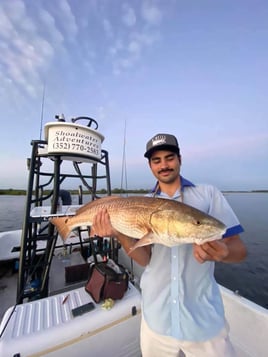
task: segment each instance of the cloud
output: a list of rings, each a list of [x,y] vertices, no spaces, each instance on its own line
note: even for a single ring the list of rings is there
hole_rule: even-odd
[[[154,44],[158,41],[159,41],[161,37],[159,31],[153,31],[153,32],[146,30],[144,30],[140,32],[135,32],[132,34],[132,38],[140,44],[141,46],[146,47],[152,46]]]
[[[122,7],[122,13],[123,11],[122,20],[123,24],[124,24],[129,27],[133,27],[136,23],[136,15],[134,9],[127,4],[125,2]]]
[[[51,80],[55,82],[58,75],[65,73],[72,78],[73,83],[78,76],[79,69],[84,68],[89,75],[95,75],[99,63],[97,53],[102,53],[100,61],[106,61],[107,68],[117,75],[134,68],[141,59],[146,56],[147,51],[161,38],[159,26],[162,20],[162,14],[156,5],[147,3],[119,3],[116,9],[109,4],[94,2],[82,5],[84,21],[82,25],[78,20],[80,8],[73,1],[61,0],[54,3],[37,1],[31,7],[27,1],[17,0],[10,1],[4,0],[0,5],[0,47],[1,51],[0,66],[0,76],[2,84],[9,91],[13,91],[12,96],[6,91],[6,97],[17,97],[18,93],[23,97],[37,98],[42,91],[44,81],[48,73],[54,73]],[[116,10],[122,17],[113,17]],[[102,32],[104,41],[98,41]],[[71,65],[73,71],[68,71]],[[80,66],[73,66],[76,62]],[[61,55],[60,61],[56,60]]]
[[[106,18],[104,18],[102,22],[103,28],[105,33],[108,38],[112,38],[114,36],[112,26],[110,21]]]
[[[155,44],[161,38],[159,28],[159,26],[162,20],[162,13],[155,5],[151,5],[145,2],[140,7],[135,9],[128,4],[124,3],[122,6],[122,21],[125,26],[125,31],[118,33],[112,30],[112,24],[106,20],[106,31],[113,39],[113,45],[109,47],[109,53],[112,57],[113,74],[118,75],[121,73],[134,67],[141,59],[142,55],[146,56],[146,50]]]
[[[52,47],[47,40],[39,35],[36,24],[27,12],[24,3],[18,0],[13,2],[11,7],[11,2],[4,2],[0,8],[0,20],[1,26],[0,28],[1,50],[2,48],[0,61],[2,70],[2,77],[6,78],[5,82],[11,84],[15,87],[17,84],[22,93],[26,93],[32,97],[36,96],[36,90],[42,82],[41,75],[50,62],[54,52]]]
[[[141,11],[143,19],[147,22],[148,25],[153,25],[151,26],[158,25],[159,25],[162,20],[162,14],[161,12],[156,5],[149,4],[148,2],[144,2],[142,5]]]
[[[1,50],[0,65],[0,75],[2,87],[1,89],[4,94],[0,101],[7,103],[13,98],[20,99],[30,96],[33,99],[40,97],[46,77],[48,72],[52,73],[56,71],[56,76],[61,70],[65,70],[65,65],[70,63],[69,49],[66,45],[66,42],[76,40],[78,33],[78,29],[75,18],[69,3],[65,0],[59,0],[52,7],[50,2],[42,3],[38,1],[30,6],[26,1],[18,0],[11,1],[4,1],[0,3],[0,46]],[[89,61],[86,57],[84,63],[89,72],[93,72]],[[61,56],[61,66],[60,70],[56,70],[57,66],[56,60],[57,56]]]
[[[119,74],[123,71],[131,68],[135,66],[141,59],[141,57],[146,55],[146,50],[153,46],[155,43],[161,39],[160,32],[156,31],[151,32],[144,29],[140,31],[134,31],[129,34],[128,40],[124,42],[120,41],[117,42],[116,45],[110,48],[110,52],[114,57],[112,64],[113,64],[113,68],[114,74]]]
[[[140,54],[141,50],[141,43],[137,42],[139,41],[134,40],[130,42],[128,48],[129,52],[135,54]]]
[[[25,5],[23,1],[19,0],[15,0],[11,2],[9,1],[3,1],[2,6],[2,7],[9,15],[12,22],[17,23],[21,20],[22,27],[23,25],[23,24],[27,23],[27,19],[25,19]]]
[[[61,20],[61,25],[64,29],[65,34],[66,32],[67,39],[74,41],[76,37],[78,34],[78,28],[75,17],[69,4],[68,1],[64,0],[59,0],[57,1],[58,9],[58,15],[60,16]]]
[[[61,32],[57,29],[56,24],[55,18],[46,10],[42,8],[39,11],[39,18],[43,27],[44,27],[47,34],[50,38],[52,43],[56,46],[62,46],[62,45],[64,41],[64,37]]]

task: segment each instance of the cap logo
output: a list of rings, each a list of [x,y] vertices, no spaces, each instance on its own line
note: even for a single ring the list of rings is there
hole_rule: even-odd
[[[153,146],[166,144],[166,136],[162,135],[159,135],[155,137],[152,140],[152,144]]]

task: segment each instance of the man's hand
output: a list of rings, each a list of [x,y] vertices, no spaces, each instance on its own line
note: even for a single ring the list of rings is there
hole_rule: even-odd
[[[238,235],[234,235],[223,239],[205,243],[202,245],[193,244],[193,254],[196,259],[199,263],[203,263],[206,261],[212,261],[230,263],[235,263],[243,261],[247,255],[247,251],[245,246]]]
[[[123,234],[119,232],[113,227],[107,209],[102,209],[94,216],[93,223],[91,227],[91,235],[97,235],[101,237],[111,237],[115,238],[120,242],[127,254],[131,255],[131,259],[132,257],[140,266],[145,266],[149,263],[151,255],[151,246],[147,246],[136,248],[132,254],[131,250],[136,242],[136,240]]]
[[[91,227],[91,233],[92,235],[96,235],[102,237],[117,237],[118,233],[113,227],[111,223],[109,214],[108,213],[107,209],[101,209],[95,216],[93,220],[93,224]]]
[[[216,240],[214,241],[205,243],[201,245],[194,244],[193,247],[193,252],[194,256],[199,263],[203,263],[206,261],[214,261],[219,262],[224,260],[229,254],[229,249],[228,247],[223,240]]]

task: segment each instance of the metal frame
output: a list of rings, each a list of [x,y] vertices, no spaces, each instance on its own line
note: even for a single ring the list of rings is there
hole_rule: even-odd
[[[79,155],[73,158],[73,168],[75,173],[63,173],[62,166],[67,157],[69,162],[70,154],[49,154],[44,151],[48,142],[41,140],[34,140],[31,142],[32,148],[31,159],[28,159],[29,173],[25,212],[22,232],[18,282],[17,289],[17,303],[22,303],[26,298],[29,300],[41,298],[48,296],[49,273],[58,235],[53,225],[49,223],[46,219],[31,217],[31,210],[35,207],[42,206],[45,200],[51,199],[51,214],[56,214],[60,187],[66,178],[79,178],[82,185],[86,187],[91,194],[92,199],[97,199],[97,185],[100,180],[105,180],[107,195],[111,195],[110,174],[108,152],[102,149],[100,159],[92,158],[89,163],[87,158]],[[52,172],[42,171],[42,163],[48,160],[54,162]],[[40,252],[37,248],[37,243],[40,239],[46,242],[46,248]],[[85,175],[81,173],[80,164],[86,165],[90,174]],[[104,166],[105,175],[98,175],[98,166]],[[79,203],[82,203],[81,192],[81,184],[79,187]],[[80,237],[80,242],[82,246],[81,235]],[[41,182],[46,179],[45,183]]]

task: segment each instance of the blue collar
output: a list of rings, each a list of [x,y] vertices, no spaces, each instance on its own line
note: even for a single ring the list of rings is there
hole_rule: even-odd
[[[180,175],[181,185],[181,190],[184,191],[185,187],[195,187],[195,185],[190,181],[181,176]],[[156,182],[156,183],[152,190],[151,189],[151,193],[154,193],[156,190],[158,186],[158,182]],[[159,188],[158,189],[156,193],[159,194],[161,192]]]
[[[188,186],[189,187],[195,187],[195,185],[190,181],[181,176],[180,175],[181,180],[182,190],[183,192],[184,188]]]

